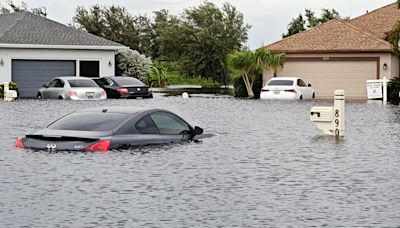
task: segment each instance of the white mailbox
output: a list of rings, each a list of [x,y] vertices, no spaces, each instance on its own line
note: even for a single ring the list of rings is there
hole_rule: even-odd
[[[345,135],[345,95],[344,90],[335,90],[335,94],[334,107],[320,107],[316,106],[311,109],[310,120],[316,123],[317,127],[323,131],[326,135],[332,135],[337,137]]]
[[[333,135],[333,128],[332,128],[334,117],[333,110],[335,109],[332,107],[320,107],[316,106],[311,109],[310,118],[310,120],[316,124],[318,128],[322,130],[325,134],[332,135]]]

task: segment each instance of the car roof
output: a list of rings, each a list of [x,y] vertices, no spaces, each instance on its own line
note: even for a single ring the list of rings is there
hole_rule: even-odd
[[[113,113],[128,114],[132,115],[143,112],[152,111],[164,111],[166,110],[150,108],[138,107],[118,106],[105,106],[103,107],[97,107],[87,108],[76,111],[77,112],[96,112],[101,113],[99,112]]]
[[[298,77],[275,77],[273,78],[269,79],[271,80],[297,80],[301,78]]]
[[[60,79],[69,80],[73,79],[84,80],[92,80],[92,79],[87,77],[81,76],[80,77],[76,76],[63,76],[59,77],[56,78]]]
[[[119,79],[123,78],[124,79],[131,79],[140,81],[142,81],[137,78],[128,76],[107,76],[105,77],[100,77],[103,78],[110,79],[112,80],[116,78]]]

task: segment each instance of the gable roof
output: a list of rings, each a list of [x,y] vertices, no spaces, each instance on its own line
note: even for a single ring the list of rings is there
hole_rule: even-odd
[[[374,34],[378,37],[382,39],[386,39],[389,33],[400,19],[400,11],[398,8],[398,3],[395,3],[382,7],[373,11],[360,16],[351,20],[352,23],[357,26]]]
[[[124,45],[102,38],[80,30],[76,29],[37,15],[27,12],[18,12],[16,13],[0,15],[0,45],[26,45],[28,48],[30,45],[47,46],[72,46],[81,48],[82,47],[96,47],[103,48],[107,47],[116,49],[125,47]]]
[[[339,53],[362,52],[393,52],[391,46],[387,41],[380,39],[374,35],[357,27],[350,22],[340,19],[334,19],[325,23],[306,31],[290,36],[272,44],[265,46],[268,50],[276,52],[293,53]]]

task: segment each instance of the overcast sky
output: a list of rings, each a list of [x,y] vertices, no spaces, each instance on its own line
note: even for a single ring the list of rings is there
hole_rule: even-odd
[[[370,11],[394,2],[393,0],[294,0],[210,0],[220,7],[223,3],[227,2],[235,6],[240,12],[244,14],[245,22],[252,26],[249,32],[249,39],[246,45],[253,49],[270,43],[280,39],[282,33],[286,32],[287,25],[293,17],[297,17],[299,13],[303,13],[305,8],[312,9],[318,16],[323,8],[334,8],[343,16],[349,16],[352,18],[364,14],[367,10]],[[76,7],[81,6],[89,7],[95,4],[109,6],[113,4],[126,7],[132,15],[145,14],[149,16],[153,16],[152,12],[163,8],[168,9],[171,13],[176,14],[180,13],[183,9],[201,4],[202,1],[190,0],[83,0],[22,0],[27,3],[29,8],[36,7],[47,7],[48,18],[62,23],[67,24],[72,21]],[[6,0],[0,0],[2,6],[6,5]],[[15,4],[20,2],[18,0],[14,0]]]

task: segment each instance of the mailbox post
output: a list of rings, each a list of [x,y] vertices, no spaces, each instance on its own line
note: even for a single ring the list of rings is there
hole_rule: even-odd
[[[334,127],[334,136],[338,137],[340,136],[344,136],[345,134],[345,94],[344,90],[335,90],[334,95],[334,119],[333,123]]]
[[[318,128],[322,130],[325,134],[330,135],[337,137],[341,137],[345,135],[345,94],[344,90],[335,90],[334,95],[334,107],[314,107],[311,109],[310,120],[314,122]]]

